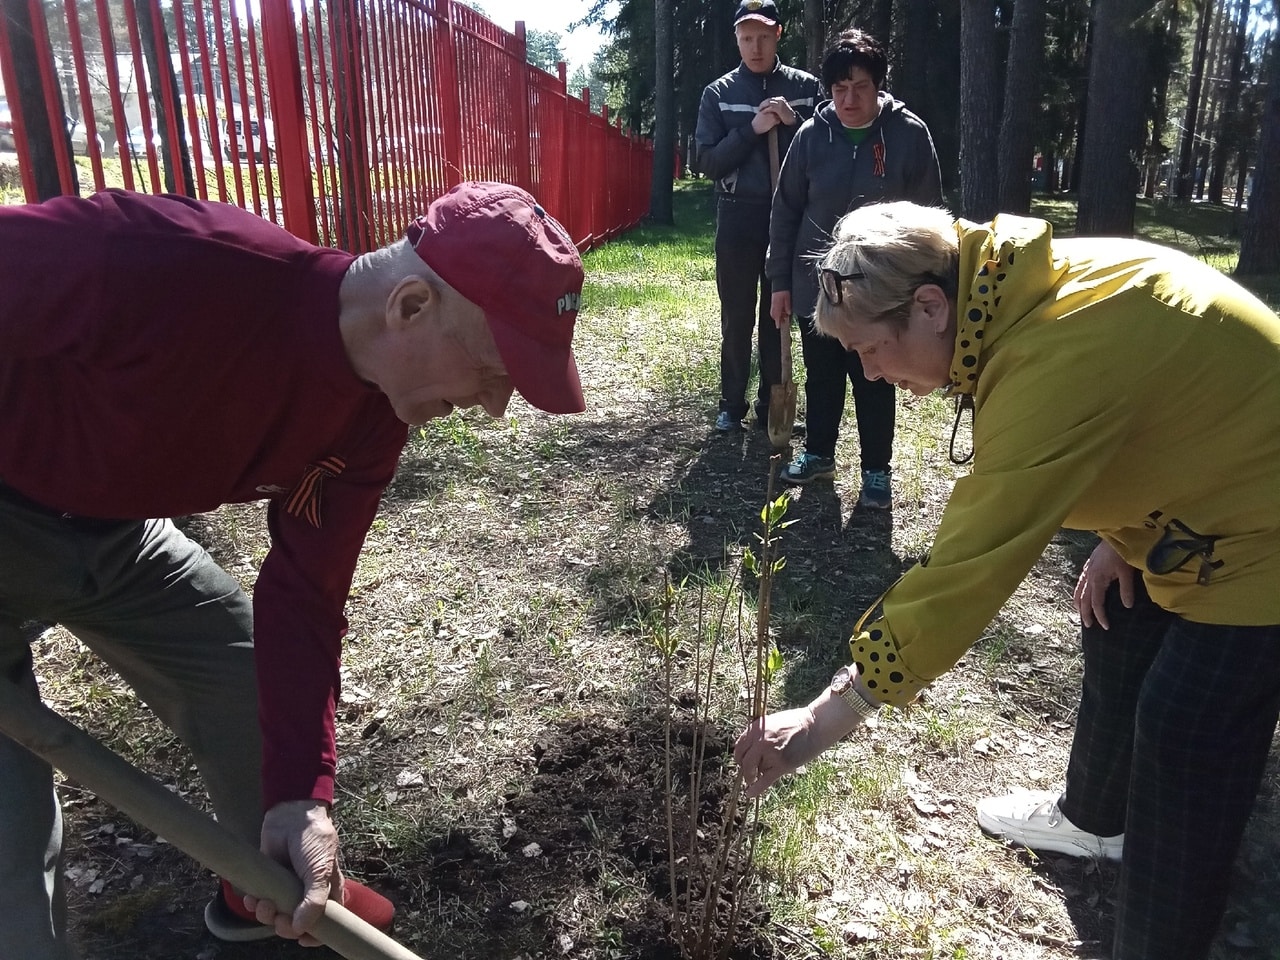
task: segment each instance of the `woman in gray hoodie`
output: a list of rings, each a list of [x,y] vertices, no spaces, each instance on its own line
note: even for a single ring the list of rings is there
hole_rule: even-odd
[[[864,30],[846,30],[824,57],[820,78],[831,97],[801,126],[787,152],[772,203],[766,272],[772,287],[771,316],[781,330],[793,315],[799,318],[806,378],[807,445],[782,472],[782,479],[796,485],[835,475],[835,449],[846,396],[845,377],[852,384],[861,450],[862,487],[859,505],[886,510],[892,506],[890,479],[895,410],[894,384],[865,378],[858,354],[845,351],[838,341],[817,334],[812,327],[818,288],[813,256],[828,247],[837,220],[852,209],[875,201],[906,200],[933,205],[942,203],[939,163],[927,125],[883,89],[889,64],[882,46]]]

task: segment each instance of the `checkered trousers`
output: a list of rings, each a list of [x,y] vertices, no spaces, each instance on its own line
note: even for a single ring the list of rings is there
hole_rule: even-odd
[[[1113,960],[1205,960],[1224,913],[1232,865],[1259,788],[1280,711],[1280,626],[1240,627],[1192,623],[1153,604],[1139,580],[1134,608],[1124,609],[1114,585],[1107,597],[1108,631],[1096,626],[1082,630],[1085,668],[1080,708],[1061,809],[1080,828],[1104,836],[1125,835],[1119,890]]]

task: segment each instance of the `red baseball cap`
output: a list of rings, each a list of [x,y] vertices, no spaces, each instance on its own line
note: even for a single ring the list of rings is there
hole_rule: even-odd
[[[550,413],[574,413],[586,410],[571,343],[583,285],[583,270],[578,251],[565,229],[525,191],[515,186],[496,182],[463,182],[432,203],[426,214],[413,221],[405,235],[416,253],[447,284],[482,309],[513,386],[531,404]]]

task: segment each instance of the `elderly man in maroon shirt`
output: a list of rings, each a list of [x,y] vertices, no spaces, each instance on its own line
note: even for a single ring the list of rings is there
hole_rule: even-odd
[[[193,751],[219,820],[298,872],[307,894],[292,916],[223,885],[205,912],[209,929],[226,940],[279,936],[303,939],[331,896],[383,928],[392,922],[390,902],[339,873],[337,837],[329,818],[336,764],[334,723],[344,606],[361,546],[407,437],[407,427],[475,404],[500,417],[515,387],[530,403],[555,414],[585,409],[571,344],[583,278],[580,259],[569,236],[526,192],[503,184],[467,183],[444,195],[391,246],[363,256],[311,245],[238,208],[175,197],[151,197],[115,191],[0,210],[0,617],[0,676],[38,696],[24,621],[60,622],[119,672]],[[60,859],[61,823],[49,766],[0,736],[0,953],[29,960],[64,960],[75,955],[66,935]],[[165,518],[266,497],[271,546],[258,576],[251,605],[237,583]]]

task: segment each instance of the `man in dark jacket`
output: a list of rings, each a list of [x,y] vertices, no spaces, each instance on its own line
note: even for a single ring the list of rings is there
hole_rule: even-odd
[[[797,126],[811,116],[820,92],[817,77],[781,64],[776,51],[782,28],[774,0],[742,0],[735,13],[734,30],[743,63],[704,88],[695,135],[699,169],[717,182],[716,277],[721,306],[721,393],[716,429],[723,431],[738,429],[748,410],[746,393],[750,377],[752,333],[758,330],[760,366],[756,411],[759,425],[766,426],[771,385],[781,381],[780,337],[769,317],[771,290],[764,272],[764,259],[769,240],[769,216],[774,184],[770,161],[770,141],[775,139],[778,158],[785,155]]]
[[[865,377],[859,356],[813,330],[812,319],[818,292],[813,257],[829,244],[836,222],[846,213],[866,203],[902,199],[933,206],[942,202],[939,165],[929,131],[924,122],[883,89],[889,63],[880,44],[864,31],[853,29],[844,32],[823,59],[822,82],[833,98],[819,105],[813,118],[801,126],[786,157],[773,203],[766,271],[772,290],[772,317],[784,329],[793,314],[799,318],[806,375],[805,383],[807,432],[805,448],[782,472],[782,479],[795,485],[835,475],[835,446],[846,397],[846,375],[852,386],[860,441],[862,485],[858,503],[864,508],[891,508],[890,463],[894,433],[895,401],[893,384]]]

